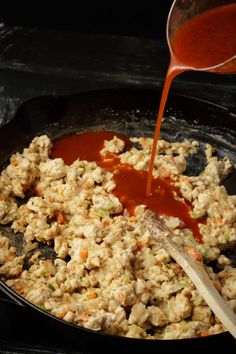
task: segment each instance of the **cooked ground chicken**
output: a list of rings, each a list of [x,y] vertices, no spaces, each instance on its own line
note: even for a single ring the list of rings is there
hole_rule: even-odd
[[[0,275],[2,280],[19,294],[42,309],[66,321],[94,330],[127,337],[153,339],[172,339],[204,336],[224,331],[224,329],[200,295],[191,281],[177,263],[154,241],[143,220],[144,206],[137,206],[132,216],[124,208],[121,201],[111,192],[116,188],[112,173],[97,166],[95,162],[77,160],[68,167],[61,158],[53,159],[48,158],[53,144],[46,135],[35,138],[23,152],[14,154],[10,159],[10,163],[2,172],[0,178],[0,224],[11,224],[13,232],[21,232],[26,250],[36,249],[29,260],[27,269],[23,266],[24,255],[18,256],[5,235],[0,233]],[[197,243],[193,236],[192,231],[183,227],[180,219],[163,215],[164,220],[177,236],[184,238],[184,242],[194,246],[201,254],[209,276],[230,306],[236,311],[236,270],[222,251],[236,242],[236,196],[228,195],[221,182],[232,170],[233,166],[229,158],[218,159],[213,153],[213,147],[206,145],[207,166],[199,176],[189,177],[183,175],[187,165],[186,158],[198,151],[198,143],[194,141],[186,141],[175,143],[159,140],[155,164],[154,175],[161,177],[170,177],[186,201],[192,204],[191,217],[197,219],[204,218],[205,222],[199,224],[204,243]],[[132,138],[133,143],[139,143],[138,150],[135,145],[128,151],[124,152],[124,142],[116,137],[110,141],[106,141],[101,152],[102,156],[108,152],[118,154],[122,163],[127,163],[139,170],[148,168],[152,143],[151,138]],[[56,259],[44,259],[37,247],[38,242],[54,247]],[[217,260],[223,271],[214,273],[208,262]],[[26,193],[31,195],[25,199]]]

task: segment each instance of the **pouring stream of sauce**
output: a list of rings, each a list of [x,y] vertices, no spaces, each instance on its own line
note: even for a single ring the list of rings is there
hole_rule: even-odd
[[[156,149],[160,133],[162,119],[171,84],[175,77],[185,71],[189,70],[193,70],[210,67],[220,64],[236,55],[236,3],[228,5],[221,6],[203,13],[186,22],[176,33],[173,38],[172,43],[171,61],[167,73],[162,95],[158,114],[157,118],[151,157],[150,161],[149,168],[146,192],[147,197],[151,194],[151,188],[154,164],[155,164]],[[235,59],[234,66],[230,65],[230,70],[236,71]],[[221,72],[219,67],[216,72]]]
[[[176,217],[183,221],[185,227],[191,229],[196,239],[201,243],[201,236],[198,225],[198,222],[190,217],[190,213],[191,207],[183,200],[176,199],[175,196],[181,196],[177,188],[175,188],[169,179],[153,178],[153,171],[155,160],[157,145],[160,133],[162,119],[168,95],[173,79],[182,72],[189,70],[199,70],[203,68],[214,66],[234,56],[236,52],[236,35],[234,35],[236,28],[236,4],[231,4],[208,11],[200,15],[185,23],[175,35],[172,41],[173,52],[171,52],[171,59],[164,86],[157,118],[150,162],[148,172],[135,170],[133,167],[127,164],[121,164],[118,156],[114,154],[109,155],[104,158],[100,155],[99,151],[103,148],[104,140],[111,140],[115,135],[124,141],[127,149],[132,145],[129,138],[122,135],[111,132],[89,132],[63,138],[55,143],[51,158],[62,157],[66,164],[70,164],[78,158],[89,161],[95,161],[100,166],[114,172],[114,178],[117,186],[113,192],[121,201],[124,207],[129,210],[131,216],[134,212],[134,208],[138,205],[143,204],[158,214],[163,214]]]

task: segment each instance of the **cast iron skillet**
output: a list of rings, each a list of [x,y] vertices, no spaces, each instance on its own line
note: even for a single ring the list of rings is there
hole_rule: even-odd
[[[157,110],[160,98],[160,92],[151,90],[123,89],[125,90],[107,90],[82,93],[69,96],[46,96],[34,98],[22,105],[18,110],[15,117],[11,122],[0,129],[0,162],[2,168],[8,163],[8,159],[13,152],[20,151],[27,146],[34,136],[46,133],[54,140],[63,135],[81,131],[96,130],[112,130],[132,136],[153,136]],[[190,97],[170,95],[165,112],[165,119],[162,126],[161,137],[173,141],[178,141],[184,138],[192,138],[200,140],[201,144],[200,152],[188,161],[188,167],[186,173],[190,175],[198,174],[204,167],[205,159],[203,146],[207,141],[217,147],[217,154],[223,157],[226,153],[236,163],[236,116],[226,108],[204,101]],[[91,350],[95,349],[99,352],[108,352],[119,353],[123,350],[127,351],[144,352],[165,351],[187,349],[212,349],[213,345],[226,345],[228,354],[235,345],[235,340],[227,333],[202,338],[160,341],[132,339],[122,337],[107,335],[82,328],[59,319],[38,308],[24,299],[13,291],[2,282],[0,282],[0,289],[17,302],[27,306],[35,316],[35,331],[37,331],[37,318],[47,322],[54,334],[58,334],[58,338],[65,343],[77,345],[81,349]],[[230,194],[236,194],[235,171],[233,174],[223,182]]]

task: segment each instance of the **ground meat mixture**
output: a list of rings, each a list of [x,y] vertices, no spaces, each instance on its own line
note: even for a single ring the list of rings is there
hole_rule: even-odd
[[[12,155],[10,163],[2,172],[0,178],[0,224],[10,225],[14,233],[22,233],[25,253],[30,254],[27,267],[25,267],[25,254],[19,255],[6,236],[0,233],[0,277],[6,284],[30,302],[64,320],[93,330],[127,337],[151,339],[175,339],[210,335],[224,331],[223,327],[199,294],[192,282],[180,267],[152,237],[145,224],[143,217],[146,205],[137,205],[132,213],[124,207],[122,201],[113,192],[116,186],[114,177],[115,171],[110,171],[99,166],[94,162],[77,159],[70,165],[66,165],[62,158],[49,159],[53,144],[47,136],[43,135],[35,138],[23,152]],[[189,140],[171,143],[160,139],[158,146],[153,176],[170,179],[180,194],[175,196],[191,206],[191,217],[199,221],[199,227],[202,237],[202,242],[198,244],[192,232],[179,218],[162,215],[169,228],[200,252],[209,276],[228,304],[236,311],[236,270],[224,253],[225,249],[232,247],[236,240],[236,195],[229,195],[220,182],[233,170],[233,163],[226,157],[220,159],[215,156],[213,147],[206,144],[206,155],[207,163],[200,176],[185,176],[184,172],[187,166],[187,158],[198,151],[198,142]],[[147,170],[150,158],[152,138],[131,138],[133,145],[128,151],[124,151],[124,142],[115,136],[112,140],[105,142],[100,155],[116,154],[122,164],[128,164],[137,170]],[[39,244],[46,244],[54,249],[56,257],[50,260],[43,257]],[[216,274],[211,266],[216,262],[219,270]]]

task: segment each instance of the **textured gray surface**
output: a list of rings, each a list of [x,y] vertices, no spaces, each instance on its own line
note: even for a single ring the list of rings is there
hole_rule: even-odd
[[[0,126],[13,118],[16,111],[22,102],[36,96],[51,94],[69,94],[84,91],[108,88],[137,87],[153,88],[162,87],[169,60],[169,53],[165,41],[143,38],[87,34],[51,30],[51,31],[26,28],[5,26],[0,29]],[[224,75],[205,73],[184,73],[174,80],[171,91],[181,93],[209,100],[232,108],[236,106],[236,75]]]

